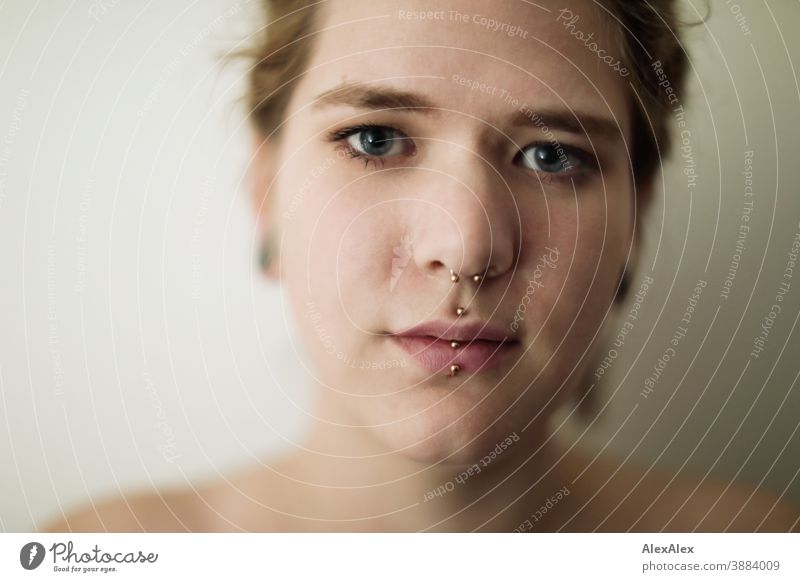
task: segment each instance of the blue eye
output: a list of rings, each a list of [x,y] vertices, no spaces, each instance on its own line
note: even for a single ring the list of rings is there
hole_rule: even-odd
[[[538,143],[529,146],[520,152],[523,160],[531,169],[538,172],[553,173],[564,173],[576,166],[580,166],[582,162],[579,156],[570,149],[564,146],[557,146],[547,143]]]
[[[403,132],[391,126],[367,123],[335,131],[328,135],[328,140],[334,142],[345,142],[340,147],[349,157],[363,160],[365,167],[372,165],[376,168],[384,168],[388,158],[403,156],[412,156],[416,151],[414,141]],[[592,156],[577,148],[550,142],[535,142],[520,150],[514,159],[514,163],[520,163],[537,174],[543,182],[571,184],[584,182],[597,166]]]
[[[363,124],[334,132],[330,137],[330,141],[345,141],[344,150],[351,158],[361,158],[368,166],[371,162],[377,167],[382,167],[385,162],[385,158],[413,154],[414,150],[413,141],[402,132],[392,127],[374,124]]]
[[[395,130],[387,127],[379,126],[374,126],[362,129],[357,132],[350,135],[347,139],[347,143],[361,153],[372,156],[384,156],[399,155],[403,153],[404,145],[399,133]]]

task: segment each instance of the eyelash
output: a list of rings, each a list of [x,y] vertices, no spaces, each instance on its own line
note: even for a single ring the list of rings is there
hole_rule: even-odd
[[[350,136],[372,129],[388,129],[399,134],[405,135],[405,133],[390,125],[367,123],[344,128],[330,133],[327,139],[332,142],[343,142],[337,149],[344,152],[350,158],[363,160],[366,168],[371,162],[375,168],[384,168],[386,163],[387,156],[379,157],[371,156],[360,152],[352,148],[346,141]]]
[[[598,163],[591,154],[579,148],[558,143],[556,145],[548,141],[537,141],[529,144],[517,152],[515,160],[527,150],[534,147],[560,147],[566,154],[577,158],[579,166],[585,168],[585,171],[578,175],[566,173],[561,174],[534,170],[530,168],[526,168],[537,175],[543,183],[567,183],[574,182],[576,186],[582,183],[589,178],[588,174],[598,168]],[[396,156],[373,156],[357,151],[345,141],[350,137],[364,131],[372,129],[385,129],[405,137],[401,139],[409,139],[404,132],[393,126],[386,124],[364,123],[334,131],[328,134],[328,142],[344,142],[336,149],[344,152],[350,159],[361,159],[366,169],[372,163],[377,170],[385,167],[387,158]]]

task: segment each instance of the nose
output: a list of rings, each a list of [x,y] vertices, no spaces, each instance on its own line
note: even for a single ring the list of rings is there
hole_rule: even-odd
[[[466,155],[457,155],[447,166],[451,171],[425,170],[420,171],[418,187],[422,201],[414,218],[414,259],[418,268],[429,275],[441,277],[449,276],[451,270],[466,278],[480,273],[485,281],[501,277],[513,268],[518,251],[521,228],[521,218],[510,189],[491,165],[466,151]]]

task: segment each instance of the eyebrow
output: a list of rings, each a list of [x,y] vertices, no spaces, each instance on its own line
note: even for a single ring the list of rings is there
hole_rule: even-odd
[[[440,108],[427,97],[423,95],[386,86],[356,82],[346,82],[317,96],[312,107],[315,110],[335,106],[348,106],[359,109],[376,110],[389,109],[435,116],[440,113]],[[578,135],[588,134],[607,139],[621,139],[622,129],[613,119],[589,113],[570,110],[550,109],[535,111],[524,105],[510,117],[511,126],[526,126],[543,129],[557,130]]]

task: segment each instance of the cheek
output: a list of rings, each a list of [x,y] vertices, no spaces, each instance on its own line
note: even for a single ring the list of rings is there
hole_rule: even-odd
[[[545,334],[558,344],[565,337],[568,342],[591,335],[612,304],[618,278],[627,256],[630,231],[630,212],[624,210],[617,212],[611,210],[612,204],[607,205],[601,193],[589,193],[576,204],[551,199],[546,219],[540,219],[526,240],[525,276],[520,281],[528,286],[519,293],[534,295],[537,301],[528,302],[536,315],[533,319],[547,328]]]
[[[596,280],[604,280],[609,273],[615,277],[617,271],[624,264],[629,248],[628,243],[631,233],[631,213],[630,194],[625,191],[618,191],[613,194],[605,195],[601,192],[587,192],[578,202],[567,207],[555,205],[550,214],[552,223],[551,231],[554,244],[558,244],[569,259],[569,279],[575,278],[575,283],[584,285]]]
[[[285,257],[290,263],[285,270],[287,281],[293,288],[325,308],[330,319],[336,320],[338,324],[368,330],[375,320],[374,310],[381,304],[380,295],[390,291],[394,254],[402,239],[402,229],[397,218],[399,213],[392,202],[380,202],[370,191],[361,191],[352,185],[338,186],[332,172],[327,181],[321,180],[309,193],[305,209],[285,230]]]

